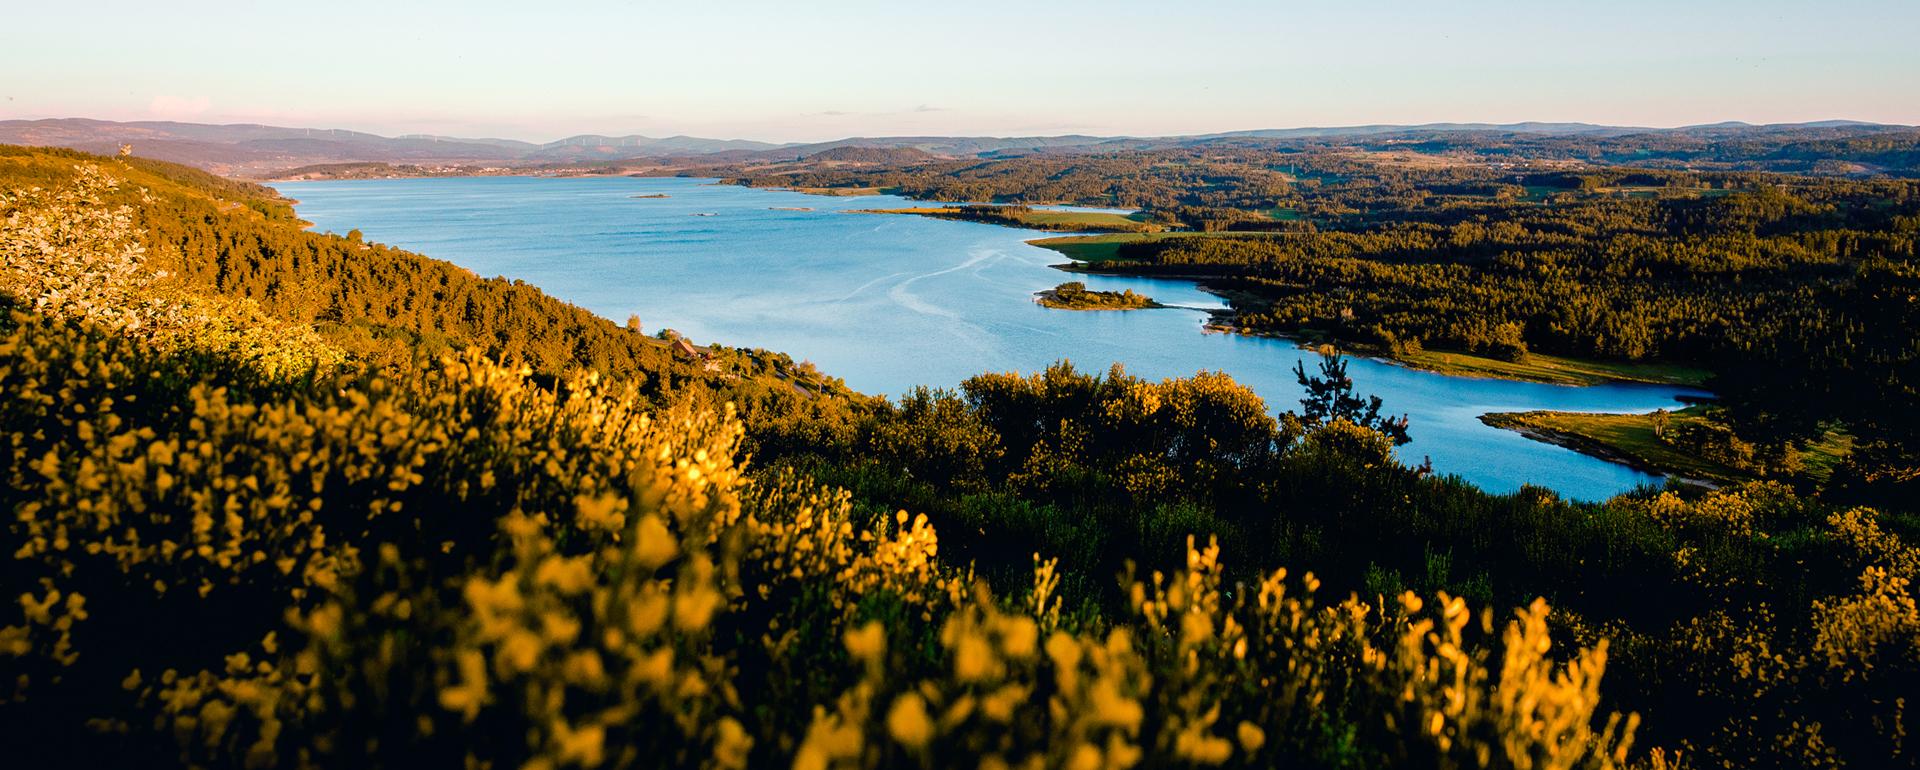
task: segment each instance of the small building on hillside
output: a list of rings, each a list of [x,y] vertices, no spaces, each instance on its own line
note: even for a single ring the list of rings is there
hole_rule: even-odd
[[[683,337],[674,339],[671,345],[672,350],[679,355],[696,362],[705,362],[709,356],[692,345]]]

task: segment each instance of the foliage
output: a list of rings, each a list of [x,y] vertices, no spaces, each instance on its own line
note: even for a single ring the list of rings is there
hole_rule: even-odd
[[[274,373],[290,374],[339,366],[345,357],[330,345],[322,343],[310,327],[273,321],[251,300],[208,296],[181,290],[168,271],[148,264],[147,250],[138,237],[133,207],[105,205],[119,183],[95,164],[76,165],[72,182],[52,190],[37,187],[0,193],[0,279],[16,297],[40,312],[86,319],[132,332],[163,346],[223,350]]]
[[[1378,432],[1390,438],[1396,446],[1410,443],[1407,417],[1394,418],[1381,416],[1382,399],[1377,396],[1362,398],[1353,394],[1353,381],[1347,374],[1347,361],[1334,353],[1322,353],[1317,377],[1306,373],[1304,361],[1296,362],[1295,373],[1297,381],[1307,392],[1303,405],[1302,419],[1310,424],[1319,425],[1339,420]]]
[[[1450,762],[1495,755],[1513,766],[1612,767],[1623,761],[1633,726],[1598,714],[1602,650],[1551,662],[1543,605],[1524,612],[1496,639],[1489,615],[1473,635],[1463,601],[1440,595],[1429,618],[1411,593],[1389,614],[1356,599],[1318,609],[1311,574],[1296,597],[1283,570],[1264,576],[1258,596],[1225,597],[1216,546],[1187,549],[1186,570],[1131,584],[1134,613],[1076,628],[1061,623],[1048,588],[1050,561],[1026,603],[993,600],[985,584],[939,559],[939,538],[924,516],[858,521],[848,498],[799,479],[751,481],[737,459],[742,427],[725,414],[647,411],[630,386],[609,389],[589,375],[553,391],[473,356],[450,357],[414,373],[311,385],[241,379],[237,389],[183,359],[77,324],[14,312],[3,342],[7,425],[20,430],[9,454],[7,585],[23,589],[18,612],[0,631],[16,680],[6,694],[5,724],[83,761],[176,756],[182,764],[246,766],[490,762],[550,767],[895,764],[962,750],[990,762],[1251,763],[1270,751],[1331,765]],[[136,631],[164,623],[172,630],[159,642]],[[1258,680],[1291,695],[1276,702]]]
[[[1158,307],[1157,303],[1150,298],[1127,289],[1121,292],[1089,291],[1083,282],[1074,281],[1060,284],[1053,289],[1039,293],[1038,303],[1049,308],[1081,310],[1119,310]]]
[[[1120,213],[1037,209],[1024,205],[969,204],[932,208],[928,207],[876,210],[864,213],[908,214],[1042,230],[1080,232],[1154,232],[1163,228]]]
[[[1828,492],[1832,499],[1910,508],[1920,481],[1920,410],[1912,383],[1920,380],[1920,340],[1912,334],[1920,302],[1920,183],[1761,173],[1749,169],[1820,171],[1819,161],[1854,152],[1911,166],[1912,133],[1883,129],[1731,132],[1699,131],[1623,137],[1535,137],[1480,133],[1344,139],[1221,139],[1196,146],[978,159],[859,169],[815,168],[747,170],[749,183],[801,180],[812,186],[883,185],[912,196],[945,200],[1063,201],[1145,207],[1144,219],[1187,228],[1185,233],[1126,235],[1070,247],[1070,253],[1098,257],[1101,272],[1198,279],[1231,299],[1239,332],[1295,336],[1419,360],[1429,351],[1463,351],[1522,366],[1536,354],[1651,365],[1684,364],[1720,373],[1711,386],[1725,397],[1727,437],[1696,436],[1735,464],[1752,464],[1741,443],[1757,458],[1787,457],[1839,427],[1859,439]]]
[[[0,729],[26,766],[912,766],[916,765],[1426,767],[1913,767],[1907,697],[1920,686],[1920,615],[1914,614],[1919,524],[1910,512],[1838,505],[1765,482],[1708,492],[1650,490],[1599,504],[1569,504],[1538,488],[1498,496],[1397,463],[1391,437],[1351,420],[1280,415],[1223,374],[1149,382],[1121,371],[977,375],[956,392],[924,391],[873,405],[770,353],[714,349],[726,370],[653,362],[652,343],[601,318],[578,321],[603,347],[566,350],[512,335],[514,315],[452,322],[430,312],[405,322],[427,334],[355,348],[335,366],[287,368],[235,345],[166,340],[119,321],[139,311],[140,293],[114,289],[167,255],[155,243],[201,243],[231,264],[258,256],[260,286],[272,285],[279,244],[311,243],[315,260],[362,259],[368,275],[449,269],[410,254],[296,230],[271,202],[221,207],[256,192],[125,166],[154,199],[35,200],[8,222],[112,222],[121,204],[150,226],[125,240],[112,225],[8,264],[94,309],[34,309],[44,291],[0,300],[0,424],[5,426],[0,625]],[[300,297],[330,296],[299,268],[255,300],[264,316],[234,316],[247,335],[299,319]],[[85,184],[54,155],[0,156],[52,184]],[[450,346],[471,334],[522,356],[511,366]],[[528,288],[527,317],[565,321],[567,310]],[[168,278],[205,297],[254,282]],[[639,368],[599,373],[585,365],[601,353]],[[1329,384],[1327,405],[1372,403]],[[352,314],[315,339],[336,346]],[[176,228],[205,227],[205,238],[162,239]],[[1486,606],[1524,607],[1500,622]]]

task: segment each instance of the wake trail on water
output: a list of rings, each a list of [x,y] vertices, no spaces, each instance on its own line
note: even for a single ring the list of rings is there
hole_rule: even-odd
[[[972,347],[984,350],[990,348],[986,332],[972,319],[942,307],[926,302],[909,289],[913,284],[926,279],[962,271],[1003,256],[999,251],[990,249],[978,249],[971,251],[968,259],[949,267],[913,276],[901,281],[889,290],[888,295],[896,304],[920,314],[948,319],[956,325],[950,330]]]
[[[854,289],[845,295],[837,299],[830,301],[829,304],[836,304],[844,302],[858,295],[877,284],[908,274],[908,271],[900,271],[869,281]]]
[[[959,314],[924,302],[907,290],[910,285],[925,279],[957,272],[971,268],[1001,256],[1000,252],[988,249],[978,249],[971,252],[969,258],[958,264],[946,268],[917,275],[900,282],[889,292],[889,296],[904,305],[921,313],[956,319],[965,321]]]

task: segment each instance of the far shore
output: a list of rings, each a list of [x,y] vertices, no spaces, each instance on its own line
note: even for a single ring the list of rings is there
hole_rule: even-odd
[[[1666,363],[1627,363],[1592,361],[1532,353],[1522,362],[1510,362],[1459,351],[1428,350],[1398,355],[1382,350],[1354,348],[1351,352],[1409,368],[1451,376],[1498,379],[1572,386],[1584,386],[1611,383],[1641,383],[1701,387],[1711,374],[1702,368]],[[1125,277],[1192,280],[1203,290],[1225,298],[1231,307],[1258,300],[1253,296],[1209,286],[1206,277],[1102,270],[1099,263],[1118,260],[1118,247],[1129,242],[1168,238],[1236,236],[1259,237],[1287,237],[1296,233],[1207,233],[1183,231],[1139,232],[1108,232],[1104,234],[1050,236],[1028,240],[1029,244],[1057,251],[1072,261],[1054,266],[1062,271]],[[468,169],[472,173],[416,174],[364,178],[486,177],[567,178],[618,176],[706,179],[709,184],[735,184],[746,186],[742,181],[705,177],[671,177],[626,169],[591,171],[583,169],[546,171],[502,168],[497,172]],[[1250,331],[1235,324],[1235,309],[1211,310],[1212,317],[1205,325],[1206,331],[1291,340],[1305,347],[1319,347],[1322,342],[1306,337]],[[831,197],[897,194],[892,188],[833,188],[755,187]],[[952,219],[961,201],[941,207],[854,210],[847,213],[905,214]],[[1031,230],[1043,228],[1028,223],[989,221],[985,223]],[[1044,212],[1070,215],[1086,213],[1118,218],[1122,215],[1096,212]],[[1073,201],[1030,205],[1072,206]],[[279,179],[271,181],[331,181],[311,179]]]

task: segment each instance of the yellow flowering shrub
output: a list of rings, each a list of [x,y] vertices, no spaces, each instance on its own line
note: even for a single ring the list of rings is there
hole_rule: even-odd
[[[1910,666],[1920,662],[1920,613],[1909,578],[1893,575],[1883,568],[1870,567],[1860,576],[1861,588],[1858,594],[1829,601],[1816,602],[1813,609],[1816,635],[1812,648],[1828,667],[1846,678],[1871,676],[1879,657],[1886,655],[1898,656],[1900,662]]]
[[[749,473],[743,424],[730,406],[664,408],[593,373],[543,377],[466,352],[380,367],[352,360],[241,302],[181,295],[129,233],[129,214],[101,204],[115,181],[85,166],[68,189],[6,197],[4,252],[10,282],[0,323],[0,406],[4,550],[0,548],[0,725],[27,764],[535,768],[980,766],[984,768],[1132,768],[1136,766],[1499,766],[1506,769],[1623,767],[1637,723],[1600,707],[1607,646],[1555,648],[1542,602],[1501,623],[1448,594],[1319,602],[1315,575],[1228,571],[1216,541],[1188,540],[1168,571],[1124,578],[1111,611],[1063,611],[1062,562],[1037,552],[1031,586],[998,589],[944,552],[933,520],[909,511],[874,511],[796,471]],[[984,376],[967,397],[1004,404],[993,435],[946,403],[925,402],[925,422],[957,421],[951,441],[894,436],[927,456],[960,446],[973,455],[940,472],[967,479],[1003,459],[996,435],[1015,443],[1027,479],[1076,474],[1087,454],[1114,458],[1119,491],[1145,496],[1228,477],[1278,451],[1275,423],[1256,396],[1219,373],[1151,384],[1116,371],[1102,381],[1060,369],[1029,378]],[[1904,626],[1854,626],[1862,609],[1900,609],[1905,583],[1870,581],[1858,604],[1830,606],[1836,656],[1871,642],[1883,658]],[[1376,433],[1337,424],[1316,439],[1391,461]],[[1891,546],[1857,521],[1855,541]]]
[[[550,387],[472,356],[450,356],[409,371],[296,385],[195,368],[194,361],[76,323],[15,312],[0,346],[1,415],[9,426],[8,586],[21,588],[16,612],[0,622],[0,654],[13,663],[5,715],[107,735],[100,752],[155,746],[188,765],[302,766],[379,764],[401,755],[436,763],[531,767],[742,766],[867,767],[967,757],[984,766],[1129,767],[1162,764],[1261,764],[1287,754],[1337,764],[1342,754],[1403,762],[1495,756],[1524,767],[1613,766],[1631,728],[1596,718],[1600,650],[1551,664],[1542,608],[1525,611],[1502,639],[1467,639],[1463,610],[1425,621],[1353,600],[1321,609],[1277,571],[1246,592],[1227,590],[1218,546],[1189,547],[1184,571],[1130,583],[1133,616],[1062,620],[1057,561],[1035,557],[1033,590],[1002,601],[978,577],[942,562],[938,534],[923,515],[860,515],[847,495],[786,472],[752,480],[741,463],[742,426],[728,413],[656,409],[588,374]],[[169,617],[181,643],[129,648],[120,637]],[[1324,738],[1330,729],[1359,730],[1362,749]]]
[[[1920,578],[1920,547],[1908,546],[1896,535],[1886,530],[1880,523],[1878,514],[1870,508],[1854,508],[1829,515],[1825,523],[1832,528],[1833,537],[1846,545],[1851,554],[1850,562],[1879,566],[1892,575],[1908,579]]]
[[[948,615],[938,635],[945,666],[915,677],[872,664],[832,705],[816,707],[793,765],[805,768],[866,767],[964,756],[984,767],[1120,768],[1171,765],[1255,765],[1343,761],[1319,740],[1327,728],[1343,724],[1364,732],[1354,737],[1374,763],[1442,767],[1625,768],[1637,718],[1602,712],[1598,685],[1605,666],[1605,648],[1575,651],[1568,662],[1555,661],[1543,602],[1520,611],[1493,643],[1491,617],[1483,614],[1477,629],[1462,599],[1440,595],[1429,614],[1411,593],[1390,610],[1352,599],[1325,608],[1314,605],[1312,576],[1292,584],[1283,570],[1263,575],[1257,593],[1229,597],[1222,589],[1218,545],[1188,549],[1187,570],[1131,584],[1137,620],[1102,629],[1043,631],[1030,608],[997,603],[982,586]],[[887,648],[880,626],[868,625],[847,634],[846,646],[868,662]],[[1356,712],[1369,718],[1344,724]]]
[[[1701,495],[1684,497],[1671,490],[1661,492],[1647,499],[1623,498],[1614,501],[1613,505],[1635,507],[1653,520],[1670,529],[1704,533],[1727,537],[1765,537],[1763,516],[1764,512],[1794,498],[1791,489],[1778,482],[1754,482],[1731,487],[1711,490]]]
[[[1622,661],[1646,693],[1688,693],[1689,699],[1650,713],[1653,737],[1678,747],[1689,764],[1700,767],[1737,768],[1779,765],[1820,768],[1912,765],[1910,695],[1920,684],[1920,623],[1913,580],[1920,557],[1873,509],[1853,508],[1828,513],[1806,505],[1780,484],[1756,483],[1687,495],[1666,492],[1642,498],[1619,498],[1608,505],[1651,518],[1680,539],[1672,556],[1675,576],[1704,611],[1639,630],[1610,623],[1623,652]]]
[[[251,300],[189,291],[172,272],[155,263],[140,237],[133,206],[108,204],[107,199],[121,186],[118,178],[94,163],[76,164],[72,180],[53,189],[0,190],[0,289],[37,312],[89,320],[171,349],[213,351],[241,361],[271,376],[298,375],[313,369],[331,369],[344,364],[345,354],[321,340],[311,327],[272,319]]]

